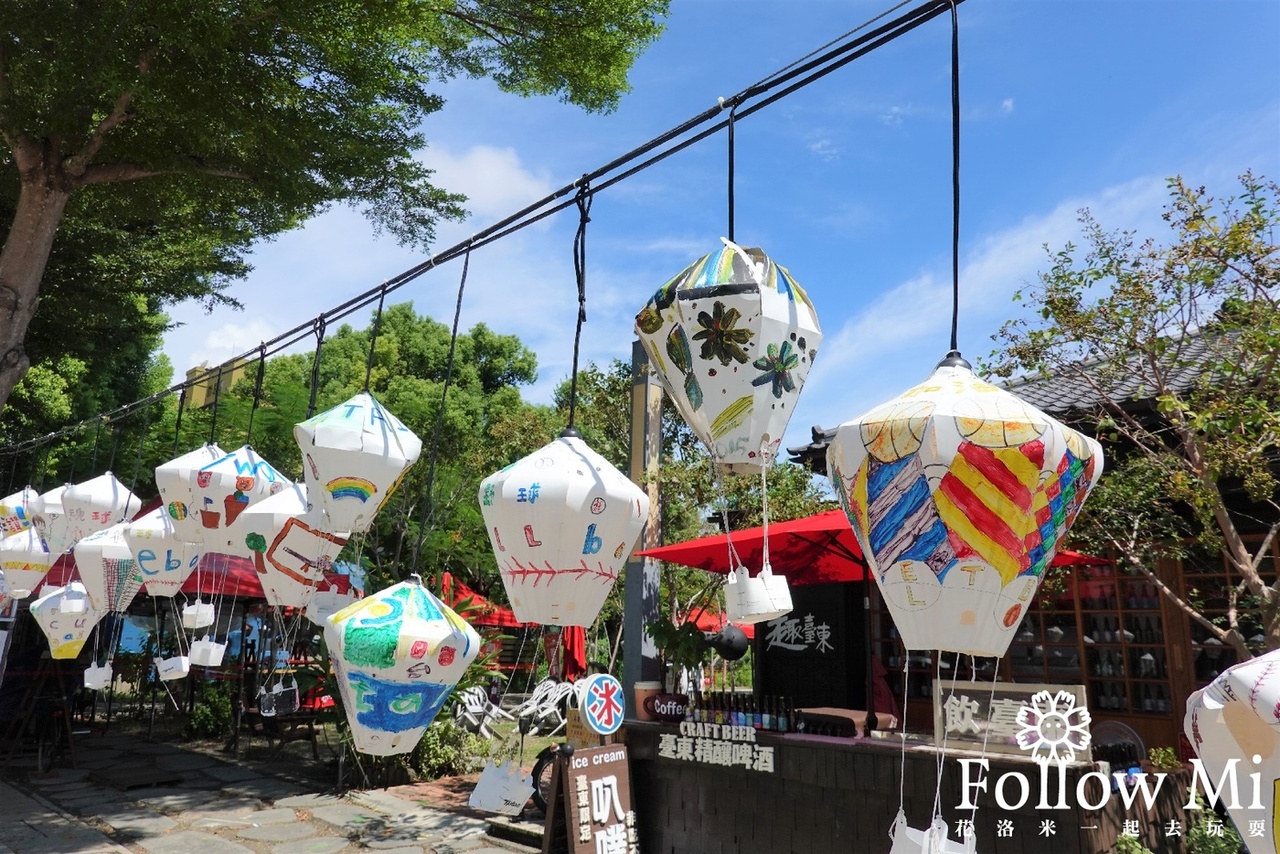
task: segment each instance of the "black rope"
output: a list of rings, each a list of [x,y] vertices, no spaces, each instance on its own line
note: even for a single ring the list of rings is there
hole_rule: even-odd
[[[735,241],[735,123],[737,106],[735,102],[730,108],[728,120],[728,149],[727,200],[728,213],[727,224],[727,236],[730,242]]]
[[[252,434],[254,419],[261,400],[266,358],[266,348],[264,344],[260,345],[258,367],[255,384],[245,443],[248,447],[252,445]]]
[[[222,367],[223,366],[219,365],[214,388],[214,398],[212,407],[210,433],[208,443],[210,445],[216,444],[216,428],[221,385]]]
[[[427,526],[433,507],[432,495],[435,470],[438,452],[438,442],[454,366],[456,343],[459,334],[460,316],[469,266],[470,250],[463,257],[463,267],[455,307],[444,382],[442,388],[440,404],[437,412],[428,453],[428,470],[424,494],[424,505],[418,534],[411,557],[410,573],[417,572],[419,557]],[[400,555],[398,543],[396,561]]]
[[[951,54],[952,163],[953,218],[952,239],[952,270],[953,300],[951,327],[950,350],[958,354],[958,326],[960,291],[959,282],[960,208],[960,109],[958,18],[956,0],[950,0],[950,11],[952,27]]]
[[[39,483],[37,489],[38,493],[43,493],[47,469],[48,457],[52,444],[51,440],[44,447],[44,452],[40,459],[38,468],[39,474]]]
[[[113,439],[111,452],[106,471],[110,472],[114,470],[114,465],[121,438],[122,429],[118,423],[113,426]]]
[[[579,212],[579,221],[573,244],[573,261],[578,294],[578,302],[579,308],[576,323],[573,349],[569,412],[567,430],[575,430],[576,401],[581,331],[586,318],[586,236],[593,196],[590,192],[588,178],[584,175],[581,181],[575,202]]]
[[[146,450],[146,441],[149,423],[144,423],[139,435],[138,452],[135,459],[134,469],[132,474],[129,488],[130,492],[135,492],[140,474],[142,462],[145,456]]]
[[[384,284],[379,297],[378,306],[373,324],[369,349],[367,360],[365,381],[363,390],[368,394],[375,353],[376,343],[381,329],[384,303],[388,289]]]
[[[90,473],[93,473],[97,471],[96,463],[100,436],[104,418],[99,418],[96,423],[95,430],[94,440],[91,457]]]
[[[11,469],[8,482],[6,489],[6,494],[11,494],[16,475],[16,468],[18,457],[15,453],[12,457]]]
[[[326,320],[322,317],[318,320],[315,332],[317,340],[310,380],[310,395],[306,418],[309,419],[314,416],[316,410],[320,373],[322,349],[326,330]]]
[[[179,445],[181,437],[181,428],[183,415],[187,399],[187,389],[183,388],[180,393],[179,397],[175,429],[175,436],[172,456],[176,458],[178,454]]]

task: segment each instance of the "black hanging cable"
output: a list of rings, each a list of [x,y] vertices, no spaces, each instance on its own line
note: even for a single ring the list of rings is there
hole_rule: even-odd
[[[419,557],[427,526],[433,507],[432,493],[435,470],[438,453],[438,442],[454,366],[456,343],[459,334],[460,316],[469,266],[470,250],[463,256],[463,266],[459,285],[451,331],[451,338],[447,359],[445,379],[442,387],[440,404],[436,416],[429,448],[428,469],[423,501],[423,511],[411,558],[410,573],[417,573]],[[398,542],[395,560],[398,564],[399,544]]]
[[[183,414],[187,400],[187,389],[183,388],[179,396],[175,429],[175,436],[172,456],[177,458],[181,437],[181,430]]]
[[[952,164],[953,225],[952,232],[952,281],[953,299],[950,344],[950,350],[958,356],[958,326],[960,291],[959,280],[960,212],[960,109],[958,18],[956,0],[950,0],[950,11],[952,26],[951,55]]]
[[[369,349],[367,360],[365,381],[363,390],[368,393],[369,389],[377,339],[381,329],[384,303],[387,292],[387,288],[384,282],[379,298],[377,310],[373,324]]]
[[[139,435],[138,450],[129,488],[130,492],[136,493],[136,489],[141,469],[142,462],[145,456],[146,450],[146,444],[147,430],[150,425],[149,423],[144,423]]]
[[[208,443],[210,446],[216,444],[216,429],[221,386],[222,366],[219,365],[217,372],[214,390],[214,398],[212,407],[210,431]]]
[[[326,330],[326,321],[322,315],[317,322],[315,331],[317,339],[310,380],[310,393],[306,419],[310,419],[315,414],[320,380],[320,372],[322,351]]]
[[[114,464],[121,438],[121,428],[119,424],[115,424],[112,429],[113,431],[113,439],[111,451],[106,471],[110,472],[114,470]]]
[[[254,419],[261,400],[263,383],[265,370],[266,350],[265,344],[261,344],[259,351],[259,359],[250,414],[248,424],[245,443],[248,447],[252,445],[252,432]]]
[[[98,418],[95,428],[94,442],[92,447],[91,462],[89,470],[92,474],[97,471],[96,463],[100,437],[103,424],[105,418]]]
[[[735,131],[737,103],[733,103],[730,107],[727,132],[728,137],[727,180],[727,205],[728,209],[727,226],[727,237],[730,242],[734,242],[735,238]]]
[[[13,486],[16,476],[16,469],[18,457],[16,453],[12,455],[11,469],[8,482],[6,489],[6,494],[12,493]]]
[[[38,465],[39,479],[39,483],[36,490],[40,493],[43,493],[47,470],[48,457],[52,441],[44,445],[44,450]]]
[[[573,261],[578,294],[578,303],[579,307],[574,338],[568,424],[565,433],[576,433],[575,423],[577,383],[579,365],[580,343],[582,326],[586,319],[586,237],[593,197],[590,191],[588,178],[584,175],[580,182],[575,202],[579,212],[579,222],[573,245]]]

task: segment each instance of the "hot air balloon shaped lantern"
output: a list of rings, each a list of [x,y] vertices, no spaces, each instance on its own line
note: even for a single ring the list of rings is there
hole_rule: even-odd
[[[482,481],[479,495],[482,513],[512,609],[520,622],[588,626],[594,621],[643,528],[649,513],[648,495],[592,449],[570,428],[553,442]]]
[[[736,471],[758,471],[777,450],[823,336],[812,301],[786,270],[758,249],[745,249],[725,239],[723,248],[699,259],[661,287],[636,317],[636,331],[660,379],[684,419],[706,445],[717,463]]]
[[[291,486],[291,482],[266,461],[260,458],[250,446],[245,445],[196,471],[192,497],[193,507],[202,529],[201,540],[207,552],[217,552],[252,558],[253,551],[245,544],[246,533],[239,524],[240,517],[249,507]]]
[[[303,455],[305,481],[312,504],[326,515],[328,531],[365,532],[407,469],[420,457],[422,441],[365,391],[345,402],[295,426],[294,434]]]
[[[280,607],[305,607],[309,605],[317,587],[326,577],[346,542],[345,536],[324,531],[325,519],[320,509],[308,506],[309,487],[294,484],[252,506],[240,519],[239,526],[245,535],[245,544],[252,557],[268,603]]]
[[[1274,651],[1230,667],[1207,686],[1188,697],[1184,719],[1184,730],[1210,781],[1225,780],[1229,767],[1235,762],[1240,783],[1239,797],[1234,797],[1235,787],[1222,786],[1220,792],[1228,812],[1238,828],[1250,827],[1260,820],[1266,821],[1264,835],[1247,837],[1243,840],[1251,854],[1274,854],[1280,833],[1276,824],[1280,802],[1280,786],[1273,782],[1280,779],[1280,720],[1275,713],[1280,707],[1280,651]]]
[[[1011,394],[978,379],[964,360],[955,352],[942,361],[929,379],[859,418],[841,425],[827,452],[828,473],[907,649],[952,651],[977,656],[1003,656],[1049,564],[1104,467],[1099,443],[1065,426]]]
[[[62,496],[71,484],[67,484],[52,489],[38,495],[29,504],[32,526],[38,533],[51,557],[50,564],[64,553],[73,544],[68,532],[69,522],[65,517],[62,504]]]
[[[74,553],[81,580],[91,602],[97,610],[118,613],[126,610],[143,585],[143,576],[125,539],[125,524],[117,524],[88,536],[76,543]]]
[[[124,526],[123,536],[141,574],[145,591],[149,596],[174,597],[199,565],[201,554],[198,544],[180,539],[167,509],[163,505],[137,520]]]
[[[331,617],[324,631],[357,750],[372,755],[392,755],[410,752],[446,702],[452,690],[480,650],[480,639],[475,630],[426,589],[416,576],[358,601]]]
[[[62,505],[64,516],[68,523],[66,534],[72,546],[84,538],[130,519],[141,508],[141,500],[111,473],[111,471],[84,482],[68,486],[62,494]]]
[[[155,481],[161,500],[161,507],[171,521],[177,538],[185,542],[203,543],[204,529],[195,498],[196,475],[200,470],[225,458],[228,454],[215,444],[208,444],[160,465],[155,468]]]
[[[30,611],[49,641],[52,658],[57,659],[73,659],[77,657],[94,628],[106,612],[95,608],[88,600],[84,585],[73,581],[65,587],[46,588],[40,597],[31,603]]]
[[[26,599],[38,587],[50,570],[53,558],[48,552],[38,529],[34,525],[16,534],[0,539],[0,570],[4,574],[8,596],[17,599]]]
[[[0,503],[0,536],[7,537],[28,529],[31,525],[30,510],[30,504],[39,495],[28,485],[18,492],[4,498]]]

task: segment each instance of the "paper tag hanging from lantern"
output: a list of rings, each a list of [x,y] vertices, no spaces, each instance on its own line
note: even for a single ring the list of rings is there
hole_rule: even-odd
[[[85,688],[91,690],[103,690],[109,688],[113,680],[113,667],[109,663],[104,665],[91,664],[84,670],[83,683]]]
[[[317,508],[308,509],[308,487],[294,484],[250,507],[240,519],[239,527],[243,531],[268,603],[280,607],[303,607],[309,604],[319,583],[336,573],[332,566],[346,542],[346,537],[321,530],[325,518]]]
[[[518,816],[535,790],[531,774],[523,770],[517,761],[507,760],[497,763],[488,759],[467,804],[474,809],[510,816]]]
[[[17,534],[0,539],[0,570],[4,573],[7,595],[16,599],[26,599],[38,587],[50,570],[52,559],[38,530],[33,526]]]
[[[146,593],[152,596],[171,597],[178,593],[200,562],[201,548],[198,544],[180,539],[168,513],[163,506],[124,527],[123,536],[142,576]]]
[[[204,529],[194,495],[197,472],[225,458],[228,454],[215,444],[207,444],[197,449],[189,452],[156,467],[154,473],[156,485],[161,499],[161,509],[169,518],[174,528],[177,538],[185,542],[203,543]]]
[[[305,481],[312,504],[327,516],[327,530],[350,532],[366,531],[404,473],[420,457],[422,441],[365,391],[345,402],[295,426],[294,435],[303,455]]]
[[[216,552],[251,558],[253,552],[245,543],[245,533],[238,523],[244,511],[254,504],[291,486],[291,482],[258,456],[252,448],[246,445],[203,467],[195,473],[192,506],[202,528],[202,541],[206,552]]]
[[[184,629],[193,630],[199,629],[213,624],[215,616],[215,604],[202,602],[198,597],[194,602],[186,604],[181,609],[181,622]]]
[[[484,480],[479,491],[481,509],[511,606],[518,621],[587,627],[593,623],[644,526],[649,511],[648,495],[568,430],[560,438]]]
[[[143,577],[124,537],[124,524],[117,524],[88,536],[76,543],[74,553],[81,580],[93,605],[101,611],[124,612],[142,587]]]
[[[39,495],[28,485],[18,492],[6,497],[0,501],[0,537],[7,537],[28,529],[31,525],[30,512],[29,508],[31,503]]]
[[[67,534],[71,539],[71,545],[95,533],[129,520],[140,509],[141,501],[111,473],[111,471],[82,483],[70,485],[62,494],[61,502],[65,518],[69,521]]]
[[[1052,558],[1104,466],[1100,445],[1003,390],[977,379],[962,358],[945,360],[925,383],[839,427],[827,453],[828,473],[907,649],[937,649],[979,656],[1003,656]]]
[[[934,819],[930,826],[922,830],[909,827],[903,811],[899,811],[890,831],[892,842],[890,854],[973,854],[976,850],[976,840],[974,834],[970,834],[960,841],[948,839],[948,827],[945,821],[939,817]]]
[[[357,751],[372,755],[394,755],[411,751],[445,703],[453,689],[479,651],[480,639],[476,631],[432,594],[414,577],[367,597],[332,616],[324,632]]]
[[[185,677],[189,674],[190,666],[189,656],[173,656],[165,658],[155,657],[153,661],[157,671],[158,678],[162,681],[171,681]]]
[[[696,261],[660,288],[636,317],[636,332],[658,375],[682,416],[720,464],[737,471],[758,471],[776,453],[822,338],[816,312],[806,293],[785,270],[757,248],[746,249],[724,240],[724,247]]]
[[[784,576],[772,574],[770,565],[766,564],[757,576],[751,577],[745,567],[739,566],[727,575],[725,586],[727,621],[731,623],[752,624],[769,621],[785,615],[793,609],[792,600],[787,580]]]
[[[40,597],[32,602],[30,608],[32,615],[49,641],[52,658],[62,660],[76,658],[96,625],[106,613],[91,606],[83,585],[73,581],[65,587],[46,588]]]
[[[189,658],[191,665],[210,667],[218,667],[222,665],[227,646],[225,643],[219,643],[208,637],[190,643]]]

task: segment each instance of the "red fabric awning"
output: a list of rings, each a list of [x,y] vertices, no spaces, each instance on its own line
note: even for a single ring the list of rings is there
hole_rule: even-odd
[[[449,572],[444,572],[441,579],[442,583],[441,587],[445,603],[453,607],[469,598],[474,609],[463,617],[474,626],[487,627],[520,628],[526,625],[518,621],[510,608],[494,603],[482,596]]]

